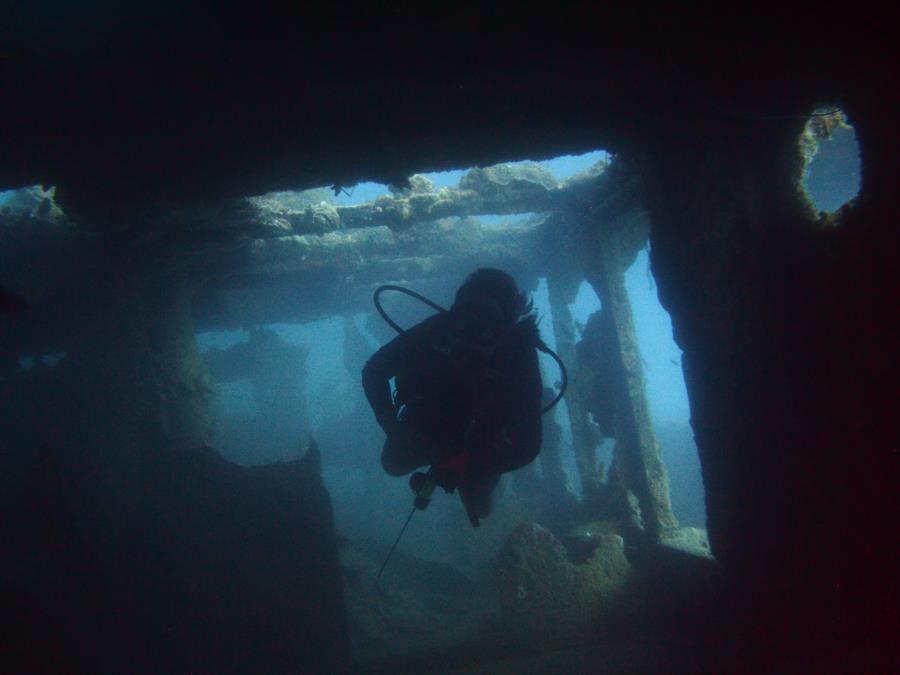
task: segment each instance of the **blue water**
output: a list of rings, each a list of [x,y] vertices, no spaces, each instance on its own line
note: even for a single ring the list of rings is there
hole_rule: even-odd
[[[852,127],[839,126],[833,130],[831,138],[820,142],[818,146],[818,151],[809,164],[804,179],[804,185],[811,201],[818,210],[828,212],[835,211],[858,194],[861,180],[861,171],[860,152],[855,132]]]

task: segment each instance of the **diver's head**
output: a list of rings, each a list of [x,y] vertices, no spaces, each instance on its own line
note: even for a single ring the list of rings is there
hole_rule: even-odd
[[[456,336],[471,344],[480,345],[490,345],[494,343],[519,320],[521,316],[530,312],[532,304],[518,288],[512,277],[504,271],[493,268],[479,268],[468,277],[458,290],[451,311],[453,318],[453,329]]]

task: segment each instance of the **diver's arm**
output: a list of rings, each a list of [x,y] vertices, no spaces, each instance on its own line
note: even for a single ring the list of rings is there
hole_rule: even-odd
[[[406,333],[398,336],[375,352],[366,363],[362,371],[362,384],[364,392],[379,424],[384,428],[387,424],[387,420],[394,419],[395,413],[391,393],[390,380],[400,368],[401,361],[408,341]]]
[[[415,326],[391,340],[372,355],[362,370],[362,385],[368,401],[380,425],[387,431],[386,426],[396,421],[394,405],[391,394],[390,381],[404,366],[408,366],[416,350],[422,349],[438,326],[437,321],[441,315],[436,315]]]

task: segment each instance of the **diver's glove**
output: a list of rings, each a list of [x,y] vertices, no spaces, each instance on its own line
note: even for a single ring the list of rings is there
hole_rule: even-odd
[[[459,452],[459,453],[445,457],[434,464],[432,468],[432,472],[435,483],[443,488],[448,492],[453,492],[461,484],[469,463],[469,454],[466,452]]]

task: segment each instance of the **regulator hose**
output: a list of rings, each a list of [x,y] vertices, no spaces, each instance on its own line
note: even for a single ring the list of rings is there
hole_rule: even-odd
[[[419,300],[430,307],[441,313],[449,311],[424,296],[416,292],[401,286],[386,284],[378,287],[375,291],[373,297],[374,304],[377,310],[386,323],[398,333],[405,333],[406,331],[393,321],[388,315],[381,305],[380,298],[381,293],[385,291],[396,291],[407,295]]]
[[[568,380],[567,371],[560,357],[541,340],[537,348],[541,351],[554,359],[560,369],[561,379],[561,384],[560,389],[556,397],[548,404],[541,409],[541,414],[545,414],[554,408],[562,398],[567,388]]]
[[[373,301],[376,309],[385,322],[399,334],[407,332],[389,317],[381,304],[380,295],[386,291],[393,291],[405,294],[418,300],[441,313],[445,313],[449,311],[426,297],[410,289],[398,285],[387,284],[379,286],[374,292]],[[567,371],[560,357],[541,340],[536,348],[555,360],[560,370],[561,376],[561,387],[556,397],[548,404],[542,408],[541,414],[545,414],[558,404],[567,389],[568,381]]]

